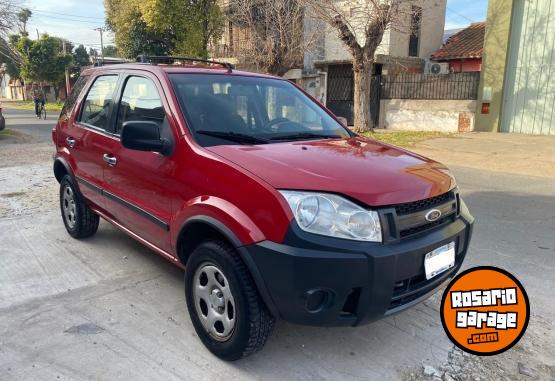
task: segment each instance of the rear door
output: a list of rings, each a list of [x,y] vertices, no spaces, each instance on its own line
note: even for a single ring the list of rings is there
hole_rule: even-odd
[[[173,121],[167,114],[162,90],[157,78],[147,73],[129,75],[123,80],[122,91],[117,110],[114,134],[119,139],[112,141],[108,154],[116,161],[111,165],[106,167],[104,172],[105,180],[105,196],[107,209],[121,224],[156,246],[171,253],[171,244],[169,232],[169,225],[172,213],[172,204],[176,197],[178,186],[174,180],[175,163],[171,155],[165,156],[159,153],[131,150],[123,147],[119,140],[122,124],[129,121],[154,121],[160,125],[161,136],[175,143],[175,128],[172,127]]]
[[[103,156],[106,147],[114,139],[109,132],[109,128],[112,117],[112,113],[114,105],[114,98],[119,78],[118,74],[99,74],[93,81],[79,109],[76,117],[65,130],[65,134],[62,138],[72,158],[73,169],[81,192],[89,201],[101,208],[105,207],[102,191],[104,184],[103,170],[106,165]]]

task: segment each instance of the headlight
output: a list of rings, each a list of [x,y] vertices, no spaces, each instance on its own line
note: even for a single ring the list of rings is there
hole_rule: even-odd
[[[381,226],[378,213],[374,211],[366,210],[344,198],[333,194],[298,191],[285,191],[279,191],[286,199],[292,211],[299,226],[304,230],[312,233],[335,237],[363,241],[382,242]]]

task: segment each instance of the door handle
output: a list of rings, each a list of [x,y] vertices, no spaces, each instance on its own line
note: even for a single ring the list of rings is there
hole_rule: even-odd
[[[74,148],[75,144],[76,144],[76,140],[75,139],[71,137],[67,137],[65,141],[66,141],[67,146],[70,148]]]
[[[108,165],[113,166],[115,166],[117,163],[117,158],[113,156],[110,154],[105,154],[103,155],[103,159]]]

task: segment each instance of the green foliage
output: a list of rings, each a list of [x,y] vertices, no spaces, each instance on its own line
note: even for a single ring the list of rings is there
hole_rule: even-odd
[[[89,66],[90,65],[89,56],[85,47],[81,44],[76,48],[75,49],[73,53],[73,60],[75,65],[79,67]]]
[[[69,66],[72,61],[72,56],[63,52],[62,46],[63,42],[60,38],[53,37],[43,34],[39,40],[31,40],[24,35],[18,39],[16,48],[22,57],[23,62],[21,66],[21,75],[25,80],[41,82],[46,81],[51,82],[56,85],[60,84],[64,79],[64,71]]]
[[[115,45],[108,45],[104,47],[103,54],[104,57],[119,57],[119,53]]]
[[[209,42],[218,39],[221,35],[223,27],[223,16],[215,0],[105,0],[105,5],[108,25],[115,35],[116,44],[121,55],[129,58],[133,58],[140,54],[163,55],[171,54],[178,55],[186,55],[206,57]]]
[[[16,15],[19,22],[19,27],[21,35],[27,36],[28,34],[26,27],[27,25],[28,20],[30,19],[32,15],[32,11],[30,9],[26,8],[22,8]]]
[[[18,56],[16,51],[15,53],[15,43],[11,42],[17,40],[13,35],[9,35],[7,41],[0,37],[0,63],[6,63],[6,72],[12,79],[16,79],[20,77],[20,66],[18,63]]]

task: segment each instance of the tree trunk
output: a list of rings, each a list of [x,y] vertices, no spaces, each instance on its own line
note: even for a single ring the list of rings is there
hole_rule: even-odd
[[[354,77],[354,132],[359,133],[373,131],[373,122],[371,116],[370,109],[371,91],[370,91],[373,61],[359,62],[355,60],[353,63]]]

